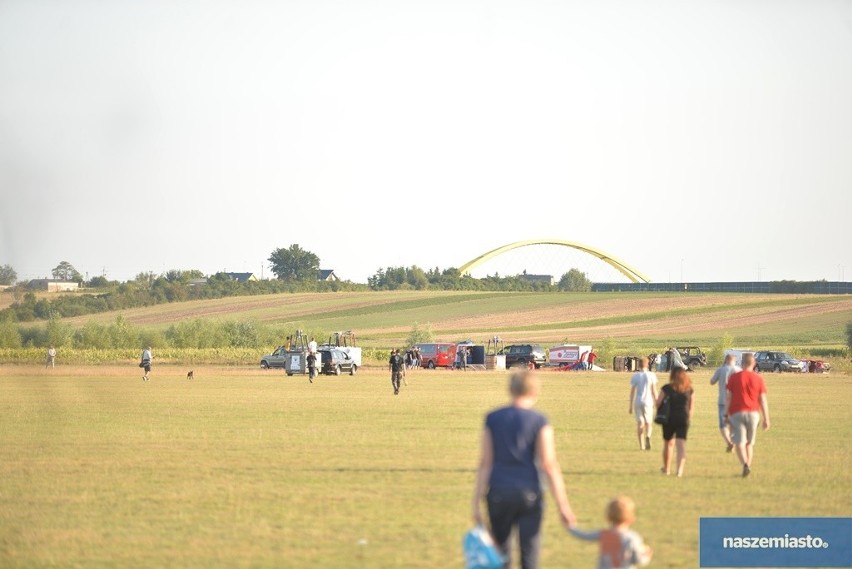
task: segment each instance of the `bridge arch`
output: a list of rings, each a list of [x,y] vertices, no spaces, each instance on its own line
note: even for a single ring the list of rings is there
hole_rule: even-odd
[[[593,256],[608,264],[624,275],[632,282],[651,282],[648,277],[634,268],[614,257],[596,248],[575,242],[558,239],[544,239],[542,240],[526,240],[508,244],[485,253],[462,265],[459,270],[462,275],[467,274],[474,268],[497,256],[517,248],[538,245],[556,245],[575,249]]]

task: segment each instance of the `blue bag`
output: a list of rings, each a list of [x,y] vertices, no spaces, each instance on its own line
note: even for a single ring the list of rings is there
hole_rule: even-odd
[[[466,569],[501,569],[505,561],[504,557],[495,545],[488,531],[480,525],[468,531],[465,535],[463,541],[463,550],[465,558],[465,565]]]

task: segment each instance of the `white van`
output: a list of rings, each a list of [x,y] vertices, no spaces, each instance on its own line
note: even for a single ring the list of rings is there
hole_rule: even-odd
[[[738,348],[733,348],[725,351],[725,357],[731,354],[736,356],[735,366],[742,367],[742,356],[745,354],[755,354],[755,350]]]

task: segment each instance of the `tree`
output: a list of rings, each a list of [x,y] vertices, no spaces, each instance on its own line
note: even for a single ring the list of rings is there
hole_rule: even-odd
[[[141,272],[135,276],[134,280],[137,284],[146,286],[150,287],[158,277],[155,273],[151,271]]]
[[[67,281],[74,281],[81,282],[83,279],[82,275],[67,261],[61,261],[52,271],[52,275],[55,279]]]
[[[110,286],[110,283],[105,276],[95,276],[90,279],[87,286],[93,288],[104,288]]]
[[[558,284],[559,291],[576,292],[587,292],[591,291],[592,284],[586,275],[586,274],[572,267],[567,273],[563,274]]]
[[[0,285],[13,285],[17,280],[17,276],[16,271],[9,264],[0,266]]]
[[[293,244],[287,249],[280,248],[273,251],[269,259],[271,269],[278,279],[282,280],[295,281],[317,280],[320,262],[319,257],[313,253],[303,249],[297,244]]]
[[[847,323],[846,331],[847,335],[847,345],[851,351],[852,349],[852,322],[848,322],[850,323]]]
[[[174,269],[166,272],[164,276],[167,281],[174,283],[174,282],[185,284],[194,279],[199,279],[204,277],[204,274],[199,270],[194,269],[186,270],[180,270]]]

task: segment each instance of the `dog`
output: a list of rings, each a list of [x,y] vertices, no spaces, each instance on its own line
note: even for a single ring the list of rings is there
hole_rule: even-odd
[[[194,370],[190,370],[187,374],[186,378],[189,380],[195,379],[194,378]]]

